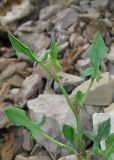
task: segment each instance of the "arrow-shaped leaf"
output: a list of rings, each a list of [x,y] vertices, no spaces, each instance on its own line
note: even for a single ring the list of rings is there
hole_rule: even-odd
[[[31,48],[29,48],[21,42],[9,32],[8,31],[8,36],[11,43],[14,49],[18,52],[26,55],[30,60],[35,61],[36,61],[36,58],[38,61],[38,58],[35,53],[34,53],[29,49]]]
[[[11,107],[9,107],[5,109],[5,113],[8,118],[11,122],[12,123],[17,126],[22,126],[28,129],[28,131],[29,129],[31,133],[34,138],[36,138],[40,132],[41,128],[44,124],[46,120],[46,118],[47,117],[43,116],[41,121],[38,123],[36,123],[30,120],[27,116],[24,110],[17,108]]]
[[[107,50],[105,46],[104,42],[99,32],[97,32],[95,36],[91,46],[90,47],[87,51],[88,57],[89,55],[91,67],[90,66],[89,70],[87,69],[81,73],[84,73],[82,74],[86,76],[90,75],[97,80],[99,80],[101,77],[101,73],[99,68],[101,63],[101,62],[106,55],[107,51]]]

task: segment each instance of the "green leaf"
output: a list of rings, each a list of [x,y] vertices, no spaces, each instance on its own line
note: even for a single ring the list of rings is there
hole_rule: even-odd
[[[87,53],[90,59],[91,68],[92,69],[86,70],[85,75],[89,75],[90,75],[97,80],[99,80],[101,77],[101,73],[99,68],[100,66],[100,64],[104,57],[106,56],[107,50],[105,46],[104,42],[99,32],[97,32],[95,36],[91,46],[90,47],[87,51]],[[90,74],[89,74],[89,70],[90,70]]]
[[[86,136],[86,137],[94,142],[95,140],[94,134],[92,132],[88,131],[84,131],[83,135]]]
[[[13,124],[17,126],[22,126],[28,129],[28,131],[29,129],[31,133],[34,138],[36,138],[40,132],[41,128],[44,124],[46,120],[46,116],[43,116],[41,121],[38,123],[36,123],[30,120],[27,116],[24,110],[17,108],[11,107],[9,107],[5,109],[5,113],[8,118],[11,122]]]
[[[61,68],[61,66],[57,59],[57,55],[58,51],[57,46],[55,40],[52,40],[50,48],[51,50],[51,64],[53,65],[56,70],[60,70]]]
[[[101,139],[105,139],[109,136],[111,127],[110,118],[108,119],[103,122],[99,124],[98,128],[98,132],[97,137],[96,137],[98,141],[103,140]]]
[[[58,54],[57,46],[55,40],[52,40],[50,48],[51,50],[51,56],[52,60],[57,60],[57,52]]]
[[[84,94],[81,92],[83,91],[78,91],[75,96],[74,104],[79,105],[77,106],[81,106],[82,98],[83,100]]]
[[[64,137],[68,139],[72,144],[75,144],[76,140],[76,137],[74,128],[67,124],[66,123],[63,127],[62,131],[64,135]]]
[[[91,67],[84,70],[80,70],[80,72],[81,76],[85,77],[90,76],[92,76],[94,72],[93,68]]]
[[[106,150],[104,152],[106,158],[110,157],[114,152],[114,133],[110,134],[110,135],[107,140],[106,143]]]
[[[14,49],[18,52],[22,54],[25,54],[30,60],[35,61],[36,61],[36,58],[38,62],[38,59],[35,53],[31,53],[33,52],[29,49],[31,48],[29,48],[21,42],[9,32],[8,31],[8,36],[11,43]]]
[[[48,59],[48,53],[46,52],[42,59],[43,62],[46,62]]]

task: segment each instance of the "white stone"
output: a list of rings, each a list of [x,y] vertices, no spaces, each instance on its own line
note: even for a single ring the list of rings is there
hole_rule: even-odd
[[[101,75],[102,77],[103,78],[98,81],[100,82],[97,82],[95,81],[90,91],[90,93],[87,98],[85,104],[91,105],[102,106],[106,106],[111,104],[113,97],[113,93],[112,84],[109,73],[107,72],[106,72]],[[81,90],[84,93],[86,93],[88,87],[90,83],[90,80],[87,80],[75,89],[73,91],[71,94],[71,99],[73,99],[77,91]]]
[[[76,128],[75,118],[68,105],[65,99],[62,95],[60,95],[48,94],[50,93],[46,94],[39,95],[39,97],[28,101],[27,105],[29,109],[31,119],[34,121],[39,121],[44,113],[47,117],[47,120],[43,128],[49,135],[56,139],[62,141],[60,142],[66,143],[66,140],[64,140],[61,130],[62,130],[63,124],[67,123],[68,125],[69,123],[72,127]],[[40,135],[39,135],[37,139],[37,142],[43,146],[44,146],[53,158],[53,156],[56,157],[61,154],[62,155],[63,155],[62,152],[63,151],[60,147],[55,144],[54,144]],[[81,116],[81,120],[83,128],[87,130],[92,130],[92,122],[91,115],[87,113],[86,109],[82,109],[80,114]]]
[[[104,112],[109,113],[110,112],[114,112],[114,103],[112,103],[112,104],[105,108],[104,107]]]

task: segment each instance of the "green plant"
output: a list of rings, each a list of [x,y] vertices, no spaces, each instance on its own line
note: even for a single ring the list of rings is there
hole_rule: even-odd
[[[34,138],[35,138],[40,134],[54,143],[55,143],[60,146],[67,151],[73,154],[75,154],[78,159],[79,160],[94,160],[94,159],[96,155],[106,160],[111,160],[111,156],[114,151],[114,146],[113,142],[114,138],[114,134],[110,134],[110,127],[111,129],[110,119],[107,120],[101,123],[98,128],[98,132],[95,136],[92,132],[86,131],[86,132],[82,130],[80,119],[80,110],[83,106],[92,86],[94,82],[94,80],[99,81],[101,77],[100,64],[104,57],[105,57],[107,50],[105,46],[104,42],[99,32],[97,32],[95,36],[92,44],[88,50],[87,51],[88,56],[90,59],[90,64],[91,66],[87,69],[83,71],[81,69],[81,75],[86,76],[84,77],[89,76],[91,80],[86,93],[84,94],[80,91],[77,92],[73,101],[72,101],[67,93],[64,88],[63,85],[60,80],[59,75],[58,73],[61,68],[61,64],[60,66],[58,59],[57,61],[57,49],[56,42],[53,40],[50,47],[50,54],[51,58],[48,57],[48,53],[45,53],[44,57],[41,59],[26,46],[17,39],[9,32],[8,35],[10,40],[13,47],[17,52],[25,54],[30,60],[39,64],[49,75],[51,77],[58,83],[59,87],[64,95],[69,106],[75,117],[77,129],[77,132],[74,128],[67,124],[64,124],[63,129],[63,133],[65,138],[70,141],[71,145],[72,146],[67,146],[64,144],[54,139],[47,134],[42,128],[42,127],[46,121],[46,116],[44,115],[41,120],[40,122],[36,123],[30,120],[27,116],[24,110],[14,107],[9,107],[5,109],[5,113],[9,119],[14,125],[19,126],[23,126],[29,130]],[[85,136],[90,139],[93,143],[93,145],[87,153],[84,140],[84,136]],[[101,150],[100,145],[101,140],[106,140],[106,148],[105,150]],[[53,72],[50,71],[50,66],[54,67],[53,68]]]

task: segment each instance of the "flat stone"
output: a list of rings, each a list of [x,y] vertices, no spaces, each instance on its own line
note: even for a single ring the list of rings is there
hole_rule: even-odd
[[[20,154],[16,156],[15,160],[51,160],[51,159],[47,153],[46,151],[42,151],[37,154],[39,155],[34,156],[26,157]]]
[[[63,85],[65,88],[67,92],[67,93],[71,93],[71,92],[73,89],[84,81],[84,79],[78,76],[77,76],[63,72],[59,72],[59,74],[61,81],[63,84]],[[60,89],[59,89],[58,85],[54,80],[54,89],[56,93],[61,93]]]
[[[114,43],[113,43],[110,48],[110,51],[108,55],[107,54],[107,59],[112,63],[114,63]]]
[[[22,145],[23,149],[25,149],[27,151],[31,151],[31,150],[33,147],[33,139],[31,137],[31,133],[25,129],[23,131],[23,144]]]
[[[49,46],[51,41],[52,40],[43,33],[23,33],[19,32],[18,34],[18,38],[30,48],[35,52],[37,53],[39,51],[43,49],[47,49]]]
[[[88,59],[79,59],[75,65],[76,70],[80,71],[78,70],[83,69],[87,69],[85,68],[89,67],[90,63],[90,60]]]
[[[61,140],[61,142],[65,143],[67,141],[65,141],[63,136],[61,133],[62,128],[65,123],[69,124],[73,127],[75,128],[76,127],[75,120],[74,116],[69,107],[64,97],[65,96],[51,94],[47,93],[49,94],[45,94],[39,95],[39,97],[28,101],[27,103],[28,109],[29,107],[30,116],[33,121],[39,121],[44,113],[47,117],[47,120],[43,128],[49,135],[58,140],[62,139]],[[52,158],[57,158],[58,155],[63,155],[62,153],[63,150],[58,146],[47,140],[47,142],[40,134],[37,139],[36,138],[37,142],[38,143],[45,147],[50,154]],[[85,108],[81,111],[80,116],[81,114],[81,120],[83,128],[87,130],[92,130],[92,121],[91,116],[87,111]]]
[[[24,0],[18,5],[14,5],[9,12],[6,12],[8,13],[4,16],[0,17],[0,19],[2,26],[5,26],[7,24],[14,23],[15,21],[19,21],[18,20],[23,18],[29,15],[33,12],[34,8],[33,7],[29,2],[28,0]],[[21,13],[20,11],[21,9]]]
[[[114,103],[112,103],[112,104],[105,108],[104,107],[104,111],[105,113],[114,112]]]
[[[70,156],[65,156],[58,159],[59,160],[77,160],[76,156],[74,155],[68,155]]]
[[[41,20],[45,20],[51,17],[52,16],[56,15],[56,14],[61,10],[62,6],[58,4],[56,4],[54,5],[48,6],[44,8],[40,11],[40,14],[39,19]]]
[[[95,0],[91,2],[92,7],[96,7],[94,8],[99,9],[102,7],[104,8],[104,6],[105,8],[108,3],[108,0],[104,0],[100,1],[99,0]]]
[[[69,28],[72,24],[77,23],[78,23],[78,15],[73,9],[69,8],[67,9],[65,9],[57,14],[57,18],[54,20],[56,24],[57,26],[57,24],[61,26],[61,29],[65,29]]]
[[[19,62],[17,63],[8,65],[1,73],[0,76],[0,83],[1,83],[12,76],[15,72],[21,72],[27,67],[27,63],[25,62]]]
[[[33,21],[30,21],[23,23],[21,26],[20,25],[16,31],[16,33],[19,32],[27,32],[38,33],[48,31],[50,28],[50,23],[47,21],[35,21],[33,24]]]
[[[26,103],[26,100],[33,97],[38,93],[39,89],[42,85],[42,77],[37,74],[32,74],[26,78],[23,82],[22,87],[18,93],[17,94],[16,99],[19,103],[20,100],[20,103],[25,101]]]
[[[112,101],[113,97],[113,93],[112,84],[109,73],[107,72],[106,72],[102,74],[102,79],[98,80],[100,81],[98,82],[95,81],[90,91],[90,93],[87,98],[85,104],[91,105],[104,106],[110,105]],[[87,80],[75,89],[73,91],[71,94],[71,99],[73,99],[77,91],[81,90],[84,93],[86,93],[88,87],[90,82],[90,80]]]

